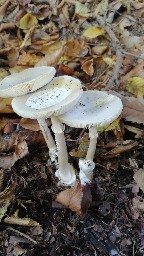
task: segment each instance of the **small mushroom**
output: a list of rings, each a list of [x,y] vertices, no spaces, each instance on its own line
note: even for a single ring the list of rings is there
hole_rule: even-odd
[[[97,128],[106,126],[111,123],[121,114],[122,110],[122,103],[120,99],[116,96],[110,95],[106,92],[96,91],[87,91],[83,92],[82,96],[79,101],[74,107],[74,108],[64,114],[59,116],[59,119],[64,123],[72,127],[77,128],[89,128],[89,137],[90,139],[88,151],[85,159],[80,159],[79,162],[80,173],[79,174],[80,180],[82,184],[89,183],[91,182],[93,175],[93,171],[95,167],[95,164],[93,160],[96,148],[97,141],[98,135]]]
[[[52,128],[55,134],[55,138],[57,147],[58,161],[59,168],[56,172],[56,175],[59,179],[61,183],[67,185],[71,185],[75,183],[76,179],[75,172],[72,166],[68,162],[68,155],[63,130],[62,124],[59,120],[58,115],[62,114],[67,111],[74,106],[82,95],[81,82],[77,79],[70,76],[62,76],[54,78],[48,85],[46,85],[43,89],[31,94],[31,96],[27,95],[15,98],[12,101],[12,106],[15,112],[20,116],[28,118],[37,119],[40,125],[46,118],[51,117],[52,124]]]
[[[0,97],[6,98],[13,97],[21,96],[37,90],[45,85],[52,80],[56,72],[55,68],[54,67],[40,66],[42,67],[38,67],[30,68],[26,69],[18,73],[14,73],[6,77],[1,81],[0,82]]]

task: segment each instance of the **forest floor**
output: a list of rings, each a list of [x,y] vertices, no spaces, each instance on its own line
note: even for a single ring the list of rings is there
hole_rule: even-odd
[[[30,67],[46,65],[55,67],[58,75],[70,75],[78,78],[82,81],[84,90],[106,90],[120,97],[124,107],[122,115],[110,127],[104,127],[100,134],[94,159],[96,165],[92,182],[84,188],[78,183],[75,194],[71,190],[67,190],[73,198],[73,205],[62,203],[56,199],[60,191],[65,191],[66,187],[58,186],[58,181],[54,175],[56,168],[48,163],[49,154],[37,122],[29,119],[21,118],[14,113],[11,107],[11,99],[0,98],[0,256],[35,256],[39,255],[62,256],[72,255],[81,256],[85,255],[106,256],[137,256],[144,255],[144,134],[144,103],[143,99],[144,89],[144,48],[143,44],[144,36],[144,1],[126,1],[122,0],[110,1],[105,0],[99,1],[80,1],[70,0],[66,1],[26,0],[5,1],[0,0],[0,81],[8,75]],[[69,155],[69,160],[78,172],[78,159],[85,157],[88,144],[88,129],[72,129],[66,125],[65,134]],[[51,121],[47,120],[49,127],[51,127]]]

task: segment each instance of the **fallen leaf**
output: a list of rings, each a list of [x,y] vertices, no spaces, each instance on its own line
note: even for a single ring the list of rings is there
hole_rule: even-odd
[[[90,18],[90,10],[86,5],[81,3],[77,1],[75,3],[75,15],[82,17],[88,18],[89,16]]]
[[[9,75],[7,74],[9,74],[7,70],[3,68],[0,68],[0,81],[3,79],[7,76]],[[1,98],[0,97],[0,99],[1,99]]]
[[[103,60],[108,66],[113,67],[114,67],[116,63],[114,59],[113,61],[113,58],[107,57],[102,57]]]
[[[61,203],[61,204],[75,212],[82,217],[84,217],[92,201],[92,198],[90,189],[89,185],[86,185],[84,186],[79,183],[72,187],[60,192],[57,196],[56,198],[56,202]]]
[[[0,167],[6,169],[8,169],[12,167],[16,161],[20,159],[21,158],[22,158],[28,154],[28,150],[27,143],[25,141],[21,141],[16,143],[18,144],[16,145],[15,146],[15,152],[10,154],[11,155],[1,155],[0,158]]]
[[[40,128],[37,120],[26,118],[22,118],[20,122],[20,125],[25,129],[27,129],[33,131],[40,131]],[[52,123],[48,120],[46,120],[48,126]]]
[[[101,15],[105,15],[107,13],[108,9],[108,0],[103,0],[98,4],[97,5],[97,6],[95,10],[95,13]]]
[[[11,104],[12,98],[0,98],[0,113],[13,113],[13,108],[12,110]]]
[[[141,98],[139,99],[143,98],[144,94],[144,78],[136,77],[131,77],[133,78],[129,78],[126,86],[126,90],[131,93],[137,96],[137,98]]]
[[[94,54],[101,55],[109,48],[107,46],[100,45],[98,46],[94,46],[92,49],[92,53]]]
[[[45,57],[44,57],[34,66],[47,66],[56,65],[58,62],[63,53],[63,43],[61,42],[57,42],[52,44],[51,45],[42,47],[42,48],[41,52],[46,54]]]
[[[126,82],[129,78],[134,77],[139,77],[144,78],[144,61],[143,61],[131,69],[131,71],[126,74],[126,75],[122,77],[121,81],[122,83]]]
[[[104,156],[109,157],[110,157],[110,158],[118,155],[122,153],[130,150],[138,146],[139,144],[139,142],[137,141],[131,141],[127,140],[129,141],[124,141],[122,145],[116,145],[116,147],[110,151],[106,153],[104,153],[100,156],[102,157],[106,157]]]
[[[124,109],[123,107],[122,117],[126,119],[128,121],[140,123],[144,124],[144,104],[143,104],[136,99],[132,97],[127,98],[129,99],[124,99],[123,101]]]
[[[27,30],[36,25],[37,25],[38,21],[37,21],[36,17],[29,13],[25,14],[20,20],[19,24],[19,28],[24,29],[22,30]]]
[[[87,139],[81,139],[80,142],[78,149],[74,149],[70,152],[69,153],[72,157],[83,158],[87,157],[86,156],[89,145],[89,140]]]
[[[82,40],[68,40],[65,45],[64,48],[64,54],[65,56],[78,57],[84,57],[88,52],[88,47],[85,42],[85,41],[81,39]]]
[[[105,34],[105,31],[103,27],[91,27],[87,29],[83,32],[83,36],[88,40],[91,40],[97,38],[97,37]]]
[[[90,76],[92,76],[94,72],[93,61],[93,59],[88,60],[84,61],[81,67],[81,68],[84,72]]]
[[[142,169],[137,170],[134,175],[134,177],[133,177],[135,181],[141,190],[144,192],[144,169],[140,168]]]
[[[38,55],[27,52],[24,51],[20,56],[18,60],[17,65],[25,66],[28,67],[32,67],[36,65],[42,58],[42,56],[38,56]]]
[[[17,181],[16,183],[16,179],[15,176],[12,180],[11,178],[10,184],[11,185],[9,185],[1,192],[0,193],[0,222],[1,220],[4,216],[10,203],[14,198],[14,191],[16,187]]]
[[[139,128],[128,125],[123,126],[129,131],[135,133],[136,134],[135,138],[143,138],[144,136],[144,130],[143,129],[139,129]]]
[[[5,223],[8,224],[13,225],[28,226],[37,227],[41,225],[37,222],[31,219],[27,218],[21,218],[13,216],[11,217],[6,217],[4,220]]]
[[[7,0],[7,2],[6,0],[0,8],[0,23],[5,15],[5,13],[10,2],[10,0]]]

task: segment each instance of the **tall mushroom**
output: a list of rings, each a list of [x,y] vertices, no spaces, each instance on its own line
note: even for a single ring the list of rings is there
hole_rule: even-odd
[[[59,116],[60,120],[64,123],[72,127],[77,128],[89,128],[89,137],[90,139],[88,151],[85,159],[80,159],[79,162],[80,173],[79,174],[80,180],[82,184],[89,183],[93,176],[93,171],[95,167],[95,164],[93,160],[96,148],[97,141],[98,135],[97,128],[106,126],[112,122],[121,114],[122,110],[122,103],[120,99],[116,96],[110,95],[106,92],[96,91],[87,91],[83,92],[82,96],[77,104],[69,111]]]
[[[59,179],[62,184],[66,185],[70,185],[74,184],[76,179],[75,172],[72,166],[68,162],[68,155],[62,125],[58,117],[61,113],[62,114],[67,111],[74,106],[82,95],[81,82],[77,79],[70,76],[61,76],[53,79],[49,84],[44,87],[44,89],[34,93],[30,95],[32,96],[27,95],[15,98],[12,101],[12,106],[15,112],[19,115],[23,117],[28,117],[33,119],[37,119],[41,123],[45,118],[51,117],[52,124],[52,128],[55,134],[55,138],[58,152],[58,163],[59,167],[57,171],[56,170],[56,175]]]
[[[30,68],[26,69],[21,72],[17,73],[14,73],[6,77],[1,81],[0,82],[0,97],[5,97],[3,98],[12,97],[16,97],[20,96],[28,94],[28,97],[31,95],[27,93],[29,93],[33,92],[44,86],[52,80],[56,72],[55,68],[53,67],[41,66],[42,67],[38,67]],[[46,142],[49,149],[49,152],[52,163],[56,161],[56,146],[50,131],[44,119],[42,120],[38,119],[38,122],[41,130]]]

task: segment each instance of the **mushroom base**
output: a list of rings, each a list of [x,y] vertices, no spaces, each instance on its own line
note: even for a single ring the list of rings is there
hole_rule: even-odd
[[[81,184],[85,185],[86,183],[90,183],[93,177],[93,171],[95,167],[95,163],[91,160],[81,159],[79,161],[79,167],[80,169],[79,176]]]
[[[49,153],[50,159],[48,160],[48,164],[50,164],[51,166],[51,164],[56,166],[57,168],[58,164],[58,154],[57,149],[58,148],[54,147],[49,149]]]
[[[59,169],[55,172],[55,176],[59,179],[60,183],[60,185],[69,186],[74,186],[76,182],[76,178],[75,171],[71,165],[69,163],[67,167],[66,173],[63,173],[61,169]]]

